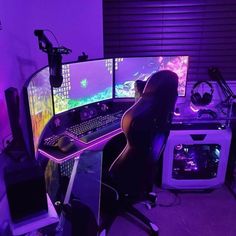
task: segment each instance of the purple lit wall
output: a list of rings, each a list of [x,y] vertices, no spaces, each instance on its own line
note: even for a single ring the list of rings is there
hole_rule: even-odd
[[[47,55],[39,50],[37,39],[33,33],[35,29],[50,29],[56,36],[60,44],[72,49],[72,54],[63,57],[64,62],[77,60],[78,56],[83,52],[89,55],[89,58],[99,58],[103,57],[103,41],[102,18],[102,0],[92,0],[84,1],[80,0],[62,1],[51,0],[51,1],[42,0],[28,1],[30,0],[22,1],[13,0],[0,2],[2,28],[0,31],[0,48],[1,52],[0,61],[0,105],[1,109],[0,124],[0,144],[6,136],[10,134],[10,130],[5,102],[4,90],[12,86],[17,88],[20,94],[25,81],[36,71],[47,64]],[[55,47],[57,46],[56,41],[48,31],[46,34]],[[3,148],[0,145],[0,150]]]

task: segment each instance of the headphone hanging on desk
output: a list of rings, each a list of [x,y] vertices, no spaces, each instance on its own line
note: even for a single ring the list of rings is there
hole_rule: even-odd
[[[212,84],[210,82],[206,81],[197,81],[199,82],[195,83],[191,91],[191,101],[194,105],[199,106],[205,106],[209,104],[212,100],[214,90]],[[198,90],[200,86],[200,85],[205,84],[210,88],[210,92],[205,92],[201,95]]]

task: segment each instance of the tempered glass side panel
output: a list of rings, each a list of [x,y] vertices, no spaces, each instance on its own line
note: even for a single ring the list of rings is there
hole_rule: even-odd
[[[113,61],[112,59],[102,59],[98,60],[81,62],[63,65],[62,69],[63,81],[61,88],[53,88],[53,97],[55,109],[55,114],[57,114],[76,108],[93,103],[113,98],[112,97]]]
[[[31,122],[32,128],[33,140],[35,153],[37,149],[40,136],[45,126],[52,117],[53,115],[53,107],[52,102],[51,89],[49,79],[49,71],[48,67],[46,67],[34,75],[33,76],[29,82],[28,86],[27,87],[27,91],[29,107]]]
[[[221,147],[219,144],[193,144],[191,145],[179,144],[174,146],[173,155],[174,153],[172,174],[172,178],[180,180],[187,179],[209,179],[216,178],[217,174],[218,167],[220,159]]]
[[[139,80],[146,81],[150,75],[156,72],[163,70],[170,70],[174,72],[178,75],[179,79],[178,84],[178,96],[185,96],[186,90],[186,84],[188,68],[188,62],[189,56],[158,56],[156,57],[137,57],[119,58],[115,58],[115,98],[123,98],[134,97],[134,81]]]

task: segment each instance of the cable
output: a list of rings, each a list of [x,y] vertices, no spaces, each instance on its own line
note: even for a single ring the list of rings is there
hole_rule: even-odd
[[[116,200],[119,200],[119,194],[117,190],[109,185],[102,182],[101,183],[101,184],[109,188],[115,192],[116,194]],[[101,182],[99,180],[96,181]]]
[[[44,31],[46,31],[50,32],[53,36],[59,48],[61,45],[59,43],[59,42],[55,35],[52,31],[48,29],[44,29]]]
[[[1,146],[3,146],[1,148],[2,150],[2,152],[13,139],[12,134],[10,134],[6,135],[5,137],[3,137]]]
[[[171,193],[172,197],[173,195],[173,201],[172,199],[171,203],[166,204],[162,203],[158,203],[157,205],[161,207],[170,207],[177,206],[181,204],[181,199],[177,192],[169,190],[170,191],[166,191],[166,192]],[[157,194],[163,192],[165,191],[160,191],[158,192],[157,193]]]
[[[119,194],[117,190],[111,186],[105,183],[100,180],[99,180],[94,177],[90,178],[98,182],[107,187],[113,191],[115,192],[116,196],[116,200],[119,200]]]

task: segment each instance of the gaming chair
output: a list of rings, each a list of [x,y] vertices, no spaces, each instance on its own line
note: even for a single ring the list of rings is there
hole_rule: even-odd
[[[152,190],[155,172],[155,165],[163,150],[169,134],[171,119],[177,97],[178,76],[173,72],[166,70],[151,75],[146,84],[143,92],[137,102],[129,109],[125,113],[122,118],[121,125],[123,133],[110,140],[105,146],[103,152],[103,182],[101,196],[101,215],[102,223],[101,230],[109,228],[117,214],[121,211],[128,212],[143,222],[150,228],[152,235],[158,235],[158,228],[147,218],[132,205],[136,202],[145,199]],[[113,188],[113,193],[110,192]]]

